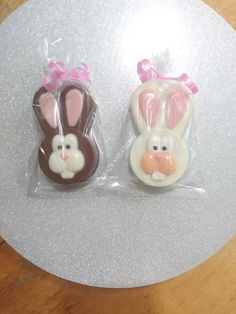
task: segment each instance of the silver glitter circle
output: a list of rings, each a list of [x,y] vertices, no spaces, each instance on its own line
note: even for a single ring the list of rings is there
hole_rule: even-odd
[[[168,279],[194,267],[214,253],[234,234],[236,225],[235,171],[236,85],[236,34],[225,21],[199,0],[139,0],[135,1],[121,0],[85,0],[81,1],[69,0],[30,0],[2,23],[0,30],[0,79],[1,87],[0,128],[1,132],[0,143],[0,192],[1,198],[0,233],[18,252],[37,265],[58,276],[84,284],[106,287],[129,287],[145,285]],[[141,58],[162,55],[167,56],[168,62],[163,62],[167,74],[176,76],[186,71],[197,84],[200,90],[196,97],[196,111],[198,150],[198,162],[204,174],[202,185],[206,190],[206,198],[171,198],[170,192],[139,200],[138,194],[120,198],[113,193],[102,194],[94,193],[93,197],[41,199],[27,196],[24,175],[28,159],[36,144],[33,134],[33,116],[31,110],[31,100],[42,79],[42,72],[45,60],[42,44],[45,37],[50,42],[60,39],[61,44],[57,50],[52,52],[56,58],[65,59],[69,54],[73,61],[88,61],[94,77],[92,88],[99,104],[107,148],[109,155],[114,147],[125,117],[130,95],[139,83],[136,71],[136,64]]]

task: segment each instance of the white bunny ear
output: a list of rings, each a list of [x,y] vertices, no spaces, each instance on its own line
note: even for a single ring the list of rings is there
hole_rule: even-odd
[[[154,79],[140,85],[133,94],[131,101],[131,108],[132,119],[140,133],[144,132],[147,129],[169,129],[172,131],[181,135],[189,123],[192,113],[193,108],[191,92],[182,84],[178,82],[170,80],[158,80]]]
[[[157,95],[154,90],[146,90],[142,92],[139,97],[139,108],[142,115],[147,125],[147,126],[152,128],[156,125],[159,112],[159,100]]]
[[[132,119],[139,131],[142,132],[146,129],[154,128],[157,124],[160,116],[160,99],[158,91],[153,81],[148,81],[150,82],[144,83],[137,88],[132,97],[131,102],[131,108]]]
[[[83,96],[80,90],[79,90],[75,88],[68,91],[65,98],[66,105],[66,109],[68,125],[71,127],[74,127],[78,122],[81,115],[82,110],[83,106]]]
[[[167,92],[166,99],[165,117],[166,121],[166,128],[167,128],[180,135],[183,133],[189,122],[191,118],[193,107],[192,102],[192,98],[189,92],[179,84],[174,84],[174,86]]]
[[[42,93],[39,99],[39,104],[41,112],[43,116],[51,128],[56,128],[58,124],[57,121],[57,111],[58,113],[57,103],[55,98],[54,95],[53,95],[49,93]]]

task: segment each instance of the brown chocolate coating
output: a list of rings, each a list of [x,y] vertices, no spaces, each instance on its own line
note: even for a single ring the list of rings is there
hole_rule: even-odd
[[[87,179],[96,171],[99,161],[99,150],[95,141],[91,134],[91,130],[96,114],[96,104],[93,99],[88,93],[83,86],[71,85],[61,89],[57,98],[58,100],[58,105],[60,113],[60,127],[52,128],[45,119],[41,111],[39,103],[39,99],[41,95],[48,92],[43,87],[38,90],[33,99],[33,108],[44,136],[38,151],[38,159],[41,169],[48,178],[56,183],[66,185],[70,185],[85,181]],[[52,146],[52,138],[58,134],[64,135],[70,134],[74,134],[77,138],[79,146],[79,150],[83,153],[85,161],[83,168],[79,172],[75,173],[74,177],[69,179],[65,179],[59,174],[52,171],[49,166],[49,158],[53,151]],[[71,89],[77,89],[83,94],[83,105],[81,114],[79,119],[75,126],[70,127],[67,120],[66,107],[65,103],[66,95]]]

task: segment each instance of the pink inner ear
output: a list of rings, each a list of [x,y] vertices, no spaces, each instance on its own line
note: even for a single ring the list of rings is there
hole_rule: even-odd
[[[57,126],[57,115],[56,117],[57,110],[56,101],[53,95],[49,93],[45,93],[41,95],[39,99],[39,103],[42,115],[43,115],[46,121],[47,121],[51,128],[56,128]]]
[[[140,106],[141,113],[146,122],[149,127],[153,127],[156,125],[159,112],[159,100],[157,96],[154,92],[153,90],[145,91],[139,96],[139,108]]]
[[[66,106],[67,118],[69,126],[74,127],[78,121],[81,115],[82,110],[83,106],[83,96],[79,90],[77,89],[71,89],[66,95]]]
[[[179,90],[176,91],[171,93],[169,96],[167,107],[167,119],[166,124],[167,122],[167,127],[171,129],[175,127],[183,117],[186,111],[187,107],[188,96],[184,93]]]

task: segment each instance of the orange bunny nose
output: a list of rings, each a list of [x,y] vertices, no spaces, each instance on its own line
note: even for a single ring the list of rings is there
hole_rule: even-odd
[[[154,173],[154,172],[158,171],[166,175],[170,175],[176,171],[176,160],[172,153],[166,152],[162,152],[154,153],[146,152],[141,160],[141,166],[144,172],[150,174]]]

